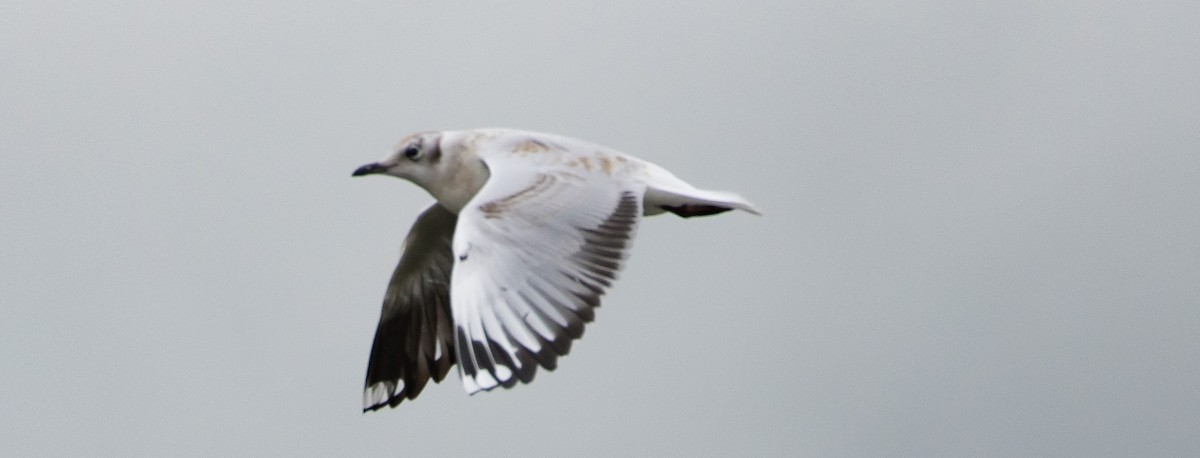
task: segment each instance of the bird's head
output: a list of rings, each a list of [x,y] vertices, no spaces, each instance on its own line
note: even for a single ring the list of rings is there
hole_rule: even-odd
[[[406,179],[421,185],[426,181],[432,178],[435,172],[435,167],[441,156],[441,132],[423,132],[410,135],[400,142],[389,155],[379,161],[363,165],[354,171],[352,176],[359,176],[375,174],[384,174]]]

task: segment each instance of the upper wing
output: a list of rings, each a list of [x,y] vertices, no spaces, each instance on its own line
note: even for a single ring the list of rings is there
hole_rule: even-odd
[[[412,399],[418,395],[430,378],[439,383],[444,378],[454,361],[449,346],[452,338],[450,318],[449,278],[453,261],[451,245],[456,219],[454,214],[435,203],[420,215],[405,239],[401,257],[386,291],[381,316],[370,355],[366,377],[363,402],[364,412],[397,405],[405,398]]]
[[[451,282],[451,302],[455,328],[455,348],[464,387],[470,393],[532,380],[538,364],[553,370],[558,356],[567,354],[572,340],[581,337],[585,323],[591,321],[600,297],[616,277],[641,217],[645,185],[602,155],[582,155],[562,150],[546,157],[554,159],[531,159],[519,144],[515,150],[492,150],[477,152],[489,168],[490,179],[460,212],[453,245],[456,259]],[[545,142],[537,146],[551,148]]]

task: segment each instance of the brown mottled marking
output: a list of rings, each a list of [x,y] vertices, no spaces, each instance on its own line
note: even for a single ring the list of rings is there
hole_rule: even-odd
[[[555,174],[557,177],[562,178],[568,181],[581,182],[586,181],[585,177],[578,174],[565,171],[561,171]]]
[[[600,157],[601,168],[607,175],[611,175],[613,167],[612,161],[609,157],[605,156]]]
[[[548,151],[551,148],[545,143],[535,139],[530,139],[519,144],[514,148],[514,152],[527,154],[532,153],[539,153]]]
[[[585,157],[580,157],[579,160],[584,169],[590,172],[592,168],[589,158]]]
[[[543,191],[554,183],[555,177],[544,174],[539,174],[537,180],[528,187],[506,197],[481,204],[479,208],[483,213],[485,218],[492,219],[499,218],[519,200],[530,195],[534,195]]]

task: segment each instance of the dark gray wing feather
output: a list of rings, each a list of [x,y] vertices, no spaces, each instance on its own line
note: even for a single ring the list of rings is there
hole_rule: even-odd
[[[436,382],[442,381],[454,363],[449,287],[453,258],[451,244],[457,216],[435,203],[419,216],[405,240],[400,260],[393,274],[385,295],[381,315],[370,354],[366,376],[363,403],[364,412],[398,405],[404,399],[414,399],[431,378]]]

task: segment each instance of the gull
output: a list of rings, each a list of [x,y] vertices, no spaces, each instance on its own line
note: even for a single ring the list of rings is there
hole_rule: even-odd
[[[437,201],[420,214],[404,241],[400,259],[387,287],[367,369],[363,401],[363,412],[396,406],[405,399],[414,399],[431,379],[440,383],[455,362],[465,390],[470,394],[532,381],[538,366],[551,371],[592,319],[601,297],[617,277],[642,217],[670,212],[684,218],[711,215],[735,209],[760,214],[750,202],[733,193],[697,189],[661,167],[610,148],[563,136],[508,129],[478,129],[474,130],[421,132],[405,137],[385,159],[359,167],[352,176],[382,174],[409,180],[427,191]]]

